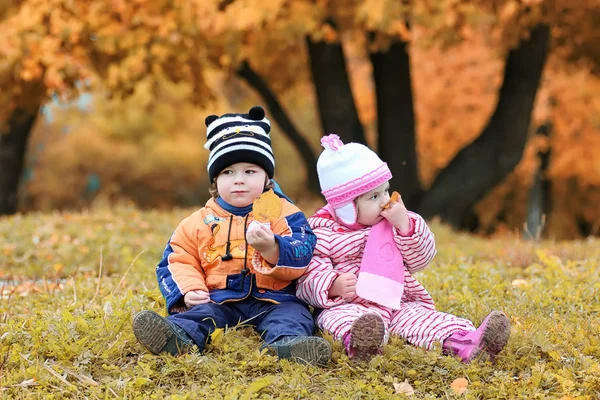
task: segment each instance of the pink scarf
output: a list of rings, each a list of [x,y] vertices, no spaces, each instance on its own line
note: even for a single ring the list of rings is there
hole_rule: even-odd
[[[402,255],[394,240],[393,227],[387,220],[383,220],[372,226],[365,247],[360,267],[356,290],[357,295],[362,298],[393,309],[400,309],[404,286],[404,276],[405,270]],[[338,222],[351,229],[362,229],[367,226],[359,224],[349,226],[336,219],[335,209],[328,203],[324,208]]]
[[[394,240],[393,227],[387,220],[384,219],[372,227],[366,243],[361,263],[356,290],[357,295],[365,299],[393,309],[400,309],[404,286],[404,268],[403,257]]]

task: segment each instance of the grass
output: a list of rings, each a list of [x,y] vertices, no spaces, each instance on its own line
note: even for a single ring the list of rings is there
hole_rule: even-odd
[[[396,393],[406,381],[414,391],[412,398],[600,398],[600,283],[599,278],[600,240],[559,243],[547,242],[531,243],[508,237],[490,240],[459,234],[433,222],[439,251],[431,266],[417,276],[437,302],[437,308],[478,322],[492,309],[502,309],[508,314],[512,324],[512,338],[495,365],[484,363],[463,364],[454,358],[441,355],[440,347],[428,352],[395,339],[386,347],[384,354],[363,365],[350,364],[340,345],[335,342],[333,360],[327,368],[316,368],[276,359],[259,351],[260,340],[254,332],[241,326],[217,332],[205,353],[178,357],[149,355],[137,342],[131,330],[131,319],[139,310],[152,309],[164,314],[164,302],[156,285],[154,268],[175,225],[192,210],[175,210],[171,213],[145,212],[125,207],[114,210],[98,210],[88,213],[31,214],[0,219],[0,398],[148,398],[152,399],[219,398],[231,399],[276,398],[345,399],[402,398],[408,395]],[[452,386],[457,378],[466,378],[466,390]]]

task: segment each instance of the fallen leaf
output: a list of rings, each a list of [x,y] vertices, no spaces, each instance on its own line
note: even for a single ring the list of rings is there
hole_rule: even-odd
[[[224,336],[224,330],[222,329],[215,329],[211,335],[210,336],[211,342],[213,345],[217,345],[223,340]]]
[[[467,389],[469,384],[466,378],[457,378],[452,382],[451,387],[455,393],[459,394],[463,394]]]
[[[18,387],[24,387],[35,386],[39,384],[36,382],[36,378],[34,376],[34,378],[22,381],[21,383],[13,385],[13,386]]]
[[[395,391],[396,394],[403,394],[409,396],[411,396],[415,394],[414,388],[409,384],[407,380],[404,380],[406,381],[400,383],[394,382],[393,384]]]
[[[83,375],[77,375],[77,377],[82,384],[89,386],[95,386],[93,387],[100,385],[94,379],[89,376],[85,375],[81,374]]]
[[[272,385],[276,380],[276,376],[269,376],[257,379],[252,382],[241,397],[242,400],[250,399],[253,395],[259,392],[263,389]]]
[[[523,279],[516,279],[512,281],[512,285],[515,287],[519,287],[528,285],[528,281],[527,281]]]

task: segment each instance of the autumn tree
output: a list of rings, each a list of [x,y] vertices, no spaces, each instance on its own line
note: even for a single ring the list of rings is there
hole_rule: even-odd
[[[254,0],[217,1],[205,0],[68,1],[14,0],[0,12],[0,114],[6,130],[0,146],[0,214],[16,210],[15,192],[27,136],[40,105],[51,96],[73,96],[100,78],[111,95],[127,96],[141,79],[188,81],[194,87],[190,100],[201,104],[209,100],[212,94],[206,79],[206,69],[219,68],[242,78],[261,95],[275,120],[294,143],[304,160],[309,187],[316,191],[315,156],[307,140],[294,125],[279,96],[284,90],[301,82],[313,81],[323,132],[337,132],[346,141],[366,142],[365,134],[349,79],[344,45],[348,40],[362,45],[370,61],[376,98],[378,151],[389,163],[395,176],[394,182],[410,205],[427,217],[438,215],[457,228],[471,226],[473,206],[512,171],[520,159],[528,136],[531,113],[552,36],[557,42],[553,50],[562,51],[571,61],[594,56],[585,46],[572,46],[569,38],[578,37],[577,43],[591,43],[591,34],[579,28],[593,29],[599,11],[593,1],[573,2],[566,0],[427,0],[418,2],[383,0],[352,1]],[[428,188],[421,183],[415,145],[415,122],[410,57],[410,46],[449,46],[473,35],[486,35],[505,55],[505,68],[497,104],[480,136],[456,154]]]
[[[0,7],[0,156],[0,215],[14,213],[17,208],[17,189],[22,170],[25,151],[31,129],[36,120],[40,106],[51,98],[62,100],[76,97],[81,91],[88,90],[100,80],[105,91],[117,97],[130,95],[138,82],[145,80],[157,83],[163,80],[188,82],[193,87],[189,100],[199,104],[210,100],[211,93],[205,83],[206,33],[202,21],[208,21],[215,10],[203,6],[202,2],[139,1],[118,1],[12,0]]]

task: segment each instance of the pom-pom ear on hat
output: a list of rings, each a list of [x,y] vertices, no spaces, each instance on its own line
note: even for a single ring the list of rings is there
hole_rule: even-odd
[[[207,127],[213,122],[219,118],[218,116],[213,114],[214,115],[210,115],[205,118],[205,124]]]
[[[249,111],[248,116],[249,114],[250,119],[257,121],[259,121],[265,118],[265,112],[263,108],[259,106],[253,106]]]

